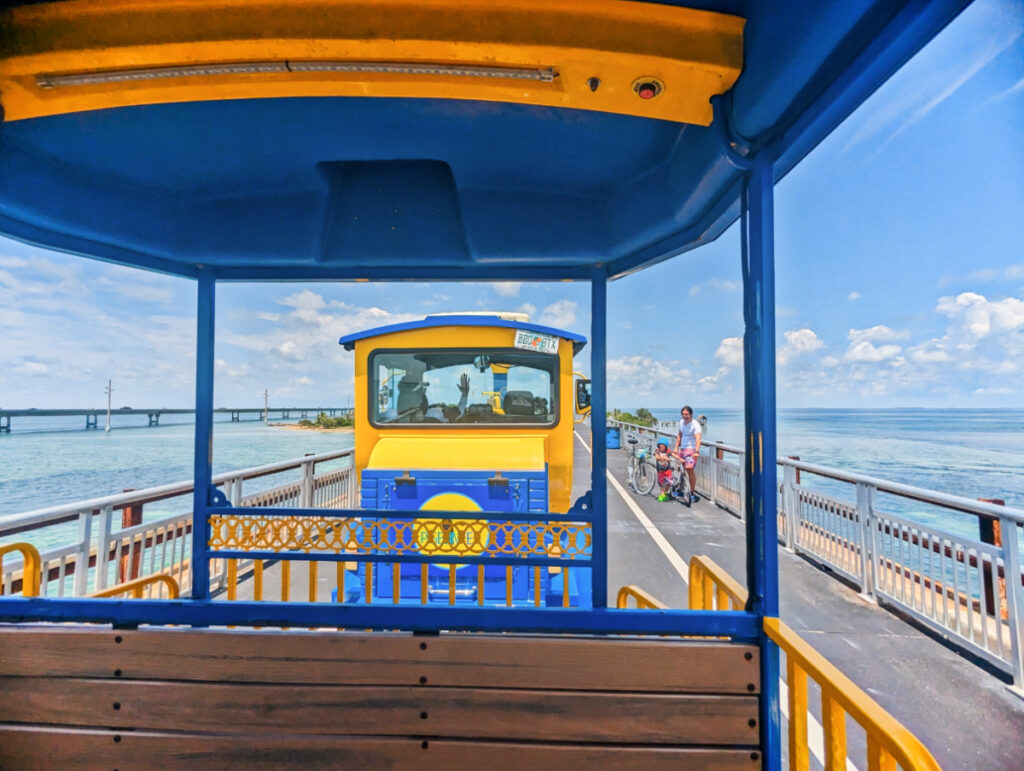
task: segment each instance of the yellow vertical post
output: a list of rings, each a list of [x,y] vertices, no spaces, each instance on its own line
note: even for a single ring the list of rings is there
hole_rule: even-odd
[[[485,568],[482,564],[478,566],[477,575],[478,587],[477,591],[478,595],[478,605],[483,606],[485,599],[484,593],[485,585]]]
[[[264,567],[263,560],[254,560],[254,574],[253,578],[254,588],[254,601],[262,601],[263,597],[263,577]]]
[[[716,607],[717,610],[730,610],[730,601],[727,593],[722,586],[716,586],[716,593],[715,597]]]
[[[336,562],[336,581],[337,585],[336,590],[336,602],[344,602],[345,582],[345,562]]]
[[[868,771],[897,771],[898,765],[894,757],[883,748],[876,735],[868,732],[867,741]]]
[[[290,561],[286,560],[282,560],[280,563],[281,567],[281,601],[286,603],[289,599],[290,591]]]
[[[566,608],[570,607],[569,596],[569,568],[565,567],[562,572],[563,585],[562,600],[562,606]]]
[[[513,572],[512,565],[508,565],[506,568],[506,605],[511,608],[512,605]]]
[[[368,561],[365,564],[365,592],[367,604],[371,604],[373,591],[372,592],[373,580],[373,563]]]
[[[541,607],[541,602],[540,588],[541,584],[541,571],[539,566],[534,566],[534,594],[535,596],[534,601],[535,607]]]
[[[456,597],[455,593],[456,585],[456,569],[455,565],[449,565],[449,605],[454,605]]]
[[[709,575],[703,572],[701,579],[701,586],[702,608],[708,610],[713,609],[713,594],[714,586]]]
[[[421,566],[421,604],[426,605],[428,602],[428,565],[424,562]]]
[[[401,564],[396,562],[392,566],[393,599],[393,604],[398,604],[400,599],[400,572]]]
[[[237,600],[237,559],[232,558],[227,561],[227,600],[232,601]]]
[[[317,586],[318,564],[316,561],[311,560],[309,563],[308,574],[308,598],[311,603],[316,602],[317,598]]]
[[[831,690],[822,683],[822,720],[824,731],[825,755],[825,771],[845,771],[846,765],[846,744],[845,713],[841,706],[833,697]]]
[[[787,657],[788,706],[789,710],[789,754],[791,771],[809,771],[809,755],[807,735],[807,674],[792,657]]]

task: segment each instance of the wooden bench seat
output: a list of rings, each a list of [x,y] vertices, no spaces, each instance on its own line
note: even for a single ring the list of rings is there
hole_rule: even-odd
[[[642,767],[759,768],[757,647],[718,641],[509,635],[363,633],[149,629],[126,631],[82,627],[0,626],[0,767],[126,768],[143,766],[407,768]]]

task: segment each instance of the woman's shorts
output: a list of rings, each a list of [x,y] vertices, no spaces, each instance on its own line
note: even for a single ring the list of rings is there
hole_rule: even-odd
[[[680,451],[679,455],[686,469],[694,469],[696,462],[696,455],[693,448],[685,448]]]

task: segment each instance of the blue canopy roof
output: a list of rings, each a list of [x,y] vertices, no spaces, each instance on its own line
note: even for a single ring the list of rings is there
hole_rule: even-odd
[[[505,327],[559,337],[572,342],[574,355],[580,352],[586,344],[586,338],[575,333],[535,323],[504,319],[497,316],[478,314],[453,314],[430,316],[414,321],[382,326],[353,333],[340,338],[339,343],[347,350],[352,351],[357,341],[392,333],[419,329],[455,326]]]
[[[741,175],[723,156],[720,137],[727,135],[739,153],[770,152],[778,179],[961,10],[967,0],[851,0],[843,2],[700,0],[688,5],[742,17],[742,72],[726,94],[714,127],[621,113],[494,100],[360,96],[243,97],[254,76],[215,99],[146,104],[10,119],[0,127],[0,233],[43,246],[189,277],[210,270],[219,279],[532,279],[587,278],[595,268],[617,277],[715,239],[738,216]],[[0,80],[14,68],[22,42],[16,30],[0,41]],[[61,90],[37,78],[41,101]],[[680,3],[620,3],[641,9]],[[19,92],[11,85],[0,97],[5,105]]]

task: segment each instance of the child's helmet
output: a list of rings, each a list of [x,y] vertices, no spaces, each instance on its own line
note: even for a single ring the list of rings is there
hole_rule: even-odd
[[[660,450],[661,449],[667,450],[667,444],[664,442],[658,442],[657,446]]]

